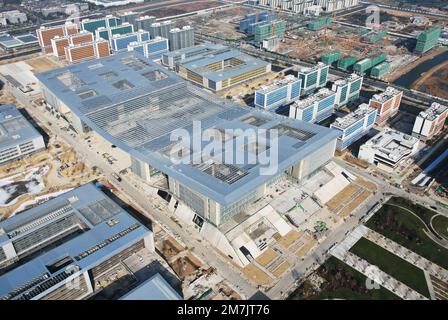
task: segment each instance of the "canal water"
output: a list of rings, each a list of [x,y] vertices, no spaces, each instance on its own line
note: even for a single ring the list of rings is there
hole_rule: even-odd
[[[420,64],[416,67],[407,73],[403,75],[394,81],[393,84],[401,86],[406,88],[411,89],[411,85],[422,76],[422,74],[426,72],[432,68],[448,60],[448,50],[431,59],[426,61]]]

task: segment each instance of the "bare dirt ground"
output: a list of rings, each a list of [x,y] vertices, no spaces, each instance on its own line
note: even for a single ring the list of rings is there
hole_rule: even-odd
[[[394,81],[404,74],[408,73],[410,71],[416,67],[420,64],[428,60],[430,60],[442,53],[448,49],[444,47],[440,48],[434,49],[433,50],[412,63],[408,64],[408,65],[397,70],[391,73],[385,77],[385,80],[389,82],[393,82]],[[431,72],[431,70],[430,69],[427,73]]]
[[[448,60],[446,62],[435,67],[431,69],[423,75],[420,79],[413,83],[411,87],[412,89],[420,91],[443,98],[448,99]]]
[[[33,73],[38,73],[48,71],[62,66],[63,65],[56,62],[48,57],[44,56],[40,56],[42,57],[38,57],[24,61],[33,68]]]

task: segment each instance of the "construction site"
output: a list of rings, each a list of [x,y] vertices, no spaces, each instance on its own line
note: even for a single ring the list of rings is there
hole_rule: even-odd
[[[437,44],[431,40],[424,43],[425,56],[419,53],[419,47],[416,38],[421,37],[420,33],[430,33],[434,29],[439,29],[445,27],[448,21],[442,18],[422,17],[409,12],[381,9],[379,25],[372,24],[366,27],[369,16],[364,7],[349,12],[317,17],[313,17],[298,15],[289,15],[278,10],[271,11],[235,5],[206,13],[178,19],[179,23],[194,25],[200,41],[202,35],[211,36],[227,42],[253,43],[258,46],[255,36],[240,30],[239,22],[251,15],[258,15],[262,12],[268,12],[277,16],[272,22],[271,32],[273,37],[277,35],[279,27],[273,22],[284,21],[285,25],[285,32],[284,36],[274,50],[279,53],[311,63],[322,61],[340,69],[351,71],[356,63],[366,58],[371,59],[373,63],[366,66],[367,75],[376,78],[388,81],[392,81],[402,75],[404,69],[420,63],[419,59],[423,59],[434,51]],[[380,53],[386,55],[375,62],[375,59]]]

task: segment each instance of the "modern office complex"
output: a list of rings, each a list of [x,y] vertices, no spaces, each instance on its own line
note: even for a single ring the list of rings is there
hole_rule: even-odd
[[[115,35],[110,39],[111,49],[115,52],[122,51],[126,51],[128,47],[129,44],[135,42],[139,43],[144,42],[150,40],[150,36],[148,31],[141,30],[136,32],[121,35],[119,34]]]
[[[332,85],[332,91],[336,92],[336,108],[344,107],[348,102],[353,101],[358,99],[361,91],[363,81],[363,77],[356,74],[352,74],[346,78],[335,81]]]
[[[44,97],[48,104],[59,110],[64,109],[78,131],[92,130],[129,154],[132,160],[131,171],[149,183],[155,179],[160,179],[160,171],[167,180],[171,194],[195,211],[195,221],[206,221],[211,225],[218,226],[264,195],[266,185],[285,175],[300,181],[305,180],[309,175],[332,159],[339,134],[337,131],[284,117],[268,112],[244,108],[204,91],[134,52],[126,52],[95,61],[95,65],[102,64],[97,68],[91,68],[91,63],[83,63],[54,70],[36,75],[41,83]],[[202,129],[215,136],[222,136],[216,141],[228,142],[208,156],[201,154],[207,143],[200,142],[192,147],[188,142],[170,139],[172,132],[182,128],[197,138],[198,120]],[[239,130],[252,129],[254,134],[268,129],[272,137],[259,142],[256,146],[247,141],[242,149],[236,147],[233,142],[238,142],[243,133]],[[274,167],[273,171],[264,171],[262,162],[250,163],[248,158],[266,156],[268,150],[271,155],[278,154],[278,159],[273,160]],[[244,159],[234,160],[232,154],[242,154]],[[273,138],[278,132],[278,139]]]
[[[130,11],[126,12],[120,13],[118,15],[119,18],[121,23],[128,23],[133,25],[135,30],[139,30],[137,28],[137,20],[139,17],[139,13],[137,12]]]
[[[20,51],[27,48],[32,47],[39,45],[39,41],[35,34],[31,33],[20,34],[16,35],[12,35],[5,32],[0,33],[0,49],[4,52],[11,52]]]
[[[8,104],[4,105],[0,105],[0,164],[19,158],[37,151],[45,149],[44,141],[42,136],[25,118],[14,105]],[[1,257],[1,250],[0,252],[0,259]]]
[[[40,47],[41,47],[43,52],[48,53],[52,53],[52,45],[51,40],[57,36],[62,37],[78,33],[78,28],[76,24],[72,23],[67,23],[62,25],[47,27],[43,26],[36,30],[36,33]]]
[[[343,117],[337,119],[330,127],[336,129],[340,131],[342,135],[338,139],[337,147],[338,151],[342,151],[355,142],[367,134],[373,126],[375,122],[377,114],[377,110],[370,107],[366,104],[361,104],[356,111],[350,113]]]
[[[284,20],[274,20],[276,21],[262,23],[256,26],[254,32],[255,36],[254,38],[255,42],[261,42],[264,40],[273,36],[275,36],[279,39],[283,39],[284,37],[285,32],[286,28],[286,25]]]
[[[254,28],[250,26],[252,25],[259,22],[267,22],[272,21],[277,19],[277,14],[268,12],[270,13],[263,11],[259,11],[261,12],[248,14],[239,22],[239,30],[246,33],[252,33],[248,30],[254,30]]]
[[[168,40],[170,30],[172,30],[174,26],[173,22],[169,21],[165,21],[161,22],[156,22],[152,24],[151,25],[149,30],[151,38],[160,37],[167,38]]]
[[[289,117],[295,119],[312,123],[316,122],[320,122],[328,118],[333,114],[335,105],[336,93],[326,88],[321,88],[318,92],[314,94],[309,96],[303,100],[297,101],[290,105],[289,113]]]
[[[80,24],[81,28],[81,30],[85,30],[94,33],[92,34],[96,34],[96,30],[100,28],[109,28],[118,26],[120,24],[120,20],[117,17],[110,15],[105,16],[105,17],[97,19],[83,19]]]
[[[98,6],[110,7],[117,6],[123,6],[134,3],[142,3],[145,1],[143,0],[84,0],[87,2],[94,4]]]
[[[37,300],[82,299],[91,295],[95,289],[95,278],[113,267],[118,263],[140,249],[146,248],[154,253],[153,233],[136,220],[92,184],[87,184],[59,196],[0,223],[0,265],[6,273],[0,276],[0,299],[9,300]]]
[[[433,103],[430,108],[424,111],[420,112],[415,121],[413,128],[412,135],[424,141],[431,139],[443,129],[448,113],[448,107],[441,105],[438,103]]]
[[[185,26],[180,29],[181,28],[175,28],[170,30],[168,38],[169,40],[170,51],[181,50],[179,49],[188,48],[194,46],[194,28],[190,26]]]
[[[85,43],[90,43],[94,41],[94,36],[91,32],[85,31],[81,31],[78,33],[62,37],[58,36],[51,39],[52,50],[53,54],[60,59],[65,59],[66,50],[65,49],[66,47],[73,46]]]
[[[141,53],[145,58],[149,58],[152,60],[160,60],[163,54],[167,53],[169,50],[168,39],[160,37],[155,38],[147,41],[141,42],[133,42],[128,45],[128,51],[135,51]]]
[[[255,106],[259,107],[264,109],[271,110],[275,108],[289,103],[298,100],[300,96],[301,84],[301,80],[300,80],[292,75],[287,75],[284,79],[275,81],[269,85],[263,85],[260,89],[255,92]]]
[[[149,16],[145,15],[147,16],[142,16],[137,18],[136,21],[136,30],[141,30],[150,31],[150,26],[154,23],[156,22],[156,17],[152,16]]]
[[[225,46],[206,43],[205,44],[171,52],[163,55],[162,60],[164,64],[176,69],[181,76],[197,84],[214,91],[218,91],[257,77],[271,71],[271,64],[267,62],[242,53],[235,49]]]
[[[387,87],[385,91],[379,94],[376,94],[371,98],[369,103],[370,107],[377,109],[377,117],[376,122],[378,125],[382,125],[386,123],[389,119],[397,114],[402,100],[403,92],[392,87]]]
[[[310,68],[306,67],[300,68],[297,72],[297,76],[302,82],[302,96],[310,93],[317,89],[326,85],[328,80],[329,66],[323,63],[319,62],[316,66]]]
[[[109,41],[103,40],[101,39],[96,41],[78,44],[79,45],[71,45],[65,48],[65,57],[69,63],[76,63],[97,58],[106,57],[110,55]]]
[[[362,145],[360,147],[358,157],[359,158],[377,166],[379,168],[386,171],[391,172],[395,169],[406,159],[413,155],[418,151],[419,141],[417,138],[405,134],[398,131],[388,129],[385,131],[379,133]]]

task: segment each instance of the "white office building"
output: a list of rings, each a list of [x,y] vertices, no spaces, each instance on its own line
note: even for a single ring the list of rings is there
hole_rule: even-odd
[[[375,122],[377,114],[377,110],[364,103],[359,106],[357,110],[348,114],[343,117],[337,118],[334,123],[330,127],[338,130],[341,132],[341,136],[338,139],[337,146],[337,150],[341,151],[345,149],[368,133],[373,126]]]
[[[362,145],[361,145],[358,156],[361,159],[375,165],[379,168],[386,171],[391,172],[396,168],[406,159],[407,159],[413,155],[418,151],[419,144],[419,140],[416,138],[398,131],[388,129],[385,131],[379,133]]]

